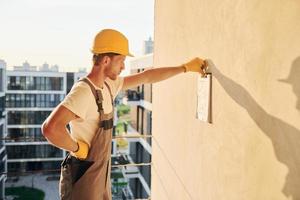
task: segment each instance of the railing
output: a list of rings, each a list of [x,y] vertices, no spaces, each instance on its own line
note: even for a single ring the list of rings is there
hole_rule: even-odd
[[[148,188],[149,193],[148,197],[140,198],[142,196],[135,196],[134,191],[130,187],[130,183],[133,182],[136,184],[137,181],[141,185],[146,183],[144,179],[139,172],[139,168],[144,167],[151,167],[152,163],[151,162],[144,162],[136,163],[132,160],[131,155],[122,155],[116,156],[112,155],[112,180],[111,179],[112,186],[112,190],[113,200],[126,199],[150,199],[150,189]],[[25,183],[25,186],[29,188],[39,188],[43,190],[45,189],[41,186],[43,182],[47,181],[46,185],[58,185],[59,178],[60,168],[54,169],[32,170],[22,171],[18,171],[12,172],[4,171],[0,172],[0,176],[3,175],[7,177],[6,186],[7,187],[17,186],[21,183]],[[153,136],[147,135],[141,135],[136,133],[134,134],[130,134],[113,136],[113,142],[119,139],[128,139],[128,141],[135,141],[139,139],[151,138]],[[44,139],[44,137],[36,137],[32,138],[28,137],[18,137],[18,139],[28,140],[33,139],[35,140],[40,139]],[[118,171],[124,174],[123,177],[118,178],[113,175],[117,171]],[[8,141],[12,141],[17,138],[6,137],[4,138],[0,138],[0,140]],[[56,194],[58,197],[58,189]],[[120,164],[113,164],[118,163]]]

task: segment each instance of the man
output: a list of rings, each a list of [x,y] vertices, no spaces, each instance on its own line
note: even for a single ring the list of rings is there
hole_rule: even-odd
[[[205,75],[205,63],[202,59],[196,58],[189,62],[183,65],[172,67],[167,67],[150,69],[140,73],[121,78],[119,75],[124,68],[124,63],[126,56],[133,56],[129,52],[128,41],[126,37],[121,33],[115,30],[109,29],[101,30],[96,36],[92,50],[93,54],[93,66],[88,75],[76,83],[70,92],[66,97],[53,111],[43,124],[42,129],[43,134],[51,144],[70,152],[62,164],[60,186],[60,195],[61,199],[78,199],[98,200],[102,199],[107,200],[111,199],[110,180],[110,160],[113,120],[113,101],[119,91],[135,87],[142,84],[158,82],[169,78],[183,72],[197,72]],[[66,127],[70,123],[70,134]]]

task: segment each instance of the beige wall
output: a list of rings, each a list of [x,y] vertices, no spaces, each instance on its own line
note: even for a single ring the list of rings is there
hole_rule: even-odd
[[[300,199],[300,85],[300,60],[294,61],[300,54],[300,1],[294,0],[238,0],[155,0],[155,29],[154,66],[175,65],[197,56],[212,59],[216,67],[212,69],[213,75],[212,125],[195,119],[196,105],[197,75],[192,73],[179,75],[171,79],[153,85],[153,152],[152,183],[152,200],[170,199],[175,200],[195,199],[200,200],[265,200]],[[277,80],[288,77],[293,66],[295,70],[291,85]]]

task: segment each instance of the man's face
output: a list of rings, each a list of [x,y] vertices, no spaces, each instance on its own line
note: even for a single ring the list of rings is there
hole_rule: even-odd
[[[125,67],[124,60],[125,62],[126,56],[122,55],[116,55],[111,58],[110,61],[109,65],[106,67],[105,72],[106,76],[113,80],[116,80],[118,76]]]

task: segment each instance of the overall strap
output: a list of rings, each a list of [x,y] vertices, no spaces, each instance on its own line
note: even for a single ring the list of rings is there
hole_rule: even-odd
[[[103,107],[103,103],[102,105],[103,99],[102,92],[100,90],[96,90],[95,88],[86,77],[81,78],[79,81],[82,81],[88,84],[95,98],[98,109],[98,111],[101,115],[101,112],[104,112]]]
[[[110,93],[112,106],[114,106],[114,101],[113,96],[109,85],[106,81],[104,82]]]
[[[88,84],[95,98],[97,106],[98,106],[98,111],[100,115],[100,120],[99,127],[104,129],[105,130],[111,129],[113,126],[113,118],[106,120],[102,120],[102,116],[104,115],[103,104],[102,105],[103,99],[103,98],[101,90],[96,90],[93,84],[85,77],[84,77],[79,80],[80,81],[82,81]],[[112,106],[114,106],[113,101],[113,97],[109,86],[105,81],[105,84],[107,87],[110,93],[112,104]]]

